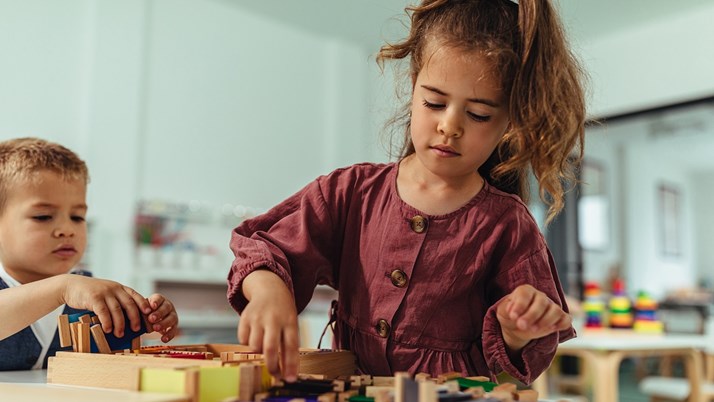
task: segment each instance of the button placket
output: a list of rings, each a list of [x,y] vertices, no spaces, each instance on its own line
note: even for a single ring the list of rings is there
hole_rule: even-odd
[[[390,327],[388,322],[384,319],[380,319],[377,323],[375,327],[379,336],[383,338],[387,338],[389,335],[390,331]]]
[[[393,285],[397,287],[402,288],[406,287],[408,280],[407,276],[405,272],[399,269],[394,269],[390,274],[390,279]]]
[[[420,215],[416,215],[410,219],[410,226],[412,230],[416,233],[423,233],[426,229],[428,222],[426,218]]]

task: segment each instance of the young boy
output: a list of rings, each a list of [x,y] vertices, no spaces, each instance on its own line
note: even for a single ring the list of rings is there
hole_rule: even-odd
[[[161,331],[163,343],[170,341],[177,333],[178,318],[173,304],[158,293],[147,299],[128,287],[116,282],[68,273],[79,262],[86,248],[86,188],[89,178],[86,165],[75,153],[60,145],[36,138],[22,138],[0,142],[0,370],[21,370],[47,367],[47,357],[54,355],[60,349],[57,331],[57,319],[60,314],[72,314],[84,310],[91,310],[98,316],[104,331],[122,338],[127,314],[132,330],[139,331],[144,314],[151,325],[148,331]]]

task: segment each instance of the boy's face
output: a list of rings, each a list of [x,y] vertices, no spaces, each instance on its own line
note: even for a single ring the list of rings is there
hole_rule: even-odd
[[[66,273],[79,262],[86,248],[86,184],[80,180],[66,180],[56,173],[49,171],[42,171],[37,174],[36,180],[23,180],[13,185],[9,193],[4,210],[0,212],[0,260],[8,273],[22,284]]]

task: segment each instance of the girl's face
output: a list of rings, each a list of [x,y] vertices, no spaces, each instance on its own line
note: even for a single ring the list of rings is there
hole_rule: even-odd
[[[38,173],[37,180],[22,180],[15,185],[9,195],[4,209],[0,215],[0,259],[6,271],[20,283],[26,283],[69,272],[80,260],[85,250],[87,238],[87,231],[85,219],[87,207],[85,202],[86,194],[86,184],[80,180],[66,180],[54,172],[44,171]]]
[[[475,52],[464,54],[462,50],[446,47],[442,47],[434,51],[427,49],[426,63],[418,74],[414,83],[411,111],[411,136],[417,158],[425,168],[434,174],[445,179],[456,179],[478,174],[477,170],[488,158],[504,135],[509,122],[507,103],[499,81],[492,75],[492,65],[482,56]]]

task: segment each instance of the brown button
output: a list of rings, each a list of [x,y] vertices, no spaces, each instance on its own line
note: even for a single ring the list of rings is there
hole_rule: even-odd
[[[410,223],[412,230],[417,233],[421,233],[425,231],[426,230],[427,222],[426,218],[425,218],[420,215],[417,215],[412,218],[411,217]]]
[[[390,327],[386,320],[382,319],[380,319],[376,325],[376,329],[380,337],[386,338],[389,336],[390,328]]]
[[[393,285],[400,288],[404,288],[407,284],[407,276],[402,270],[396,269],[392,271],[390,275],[391,281]]]

